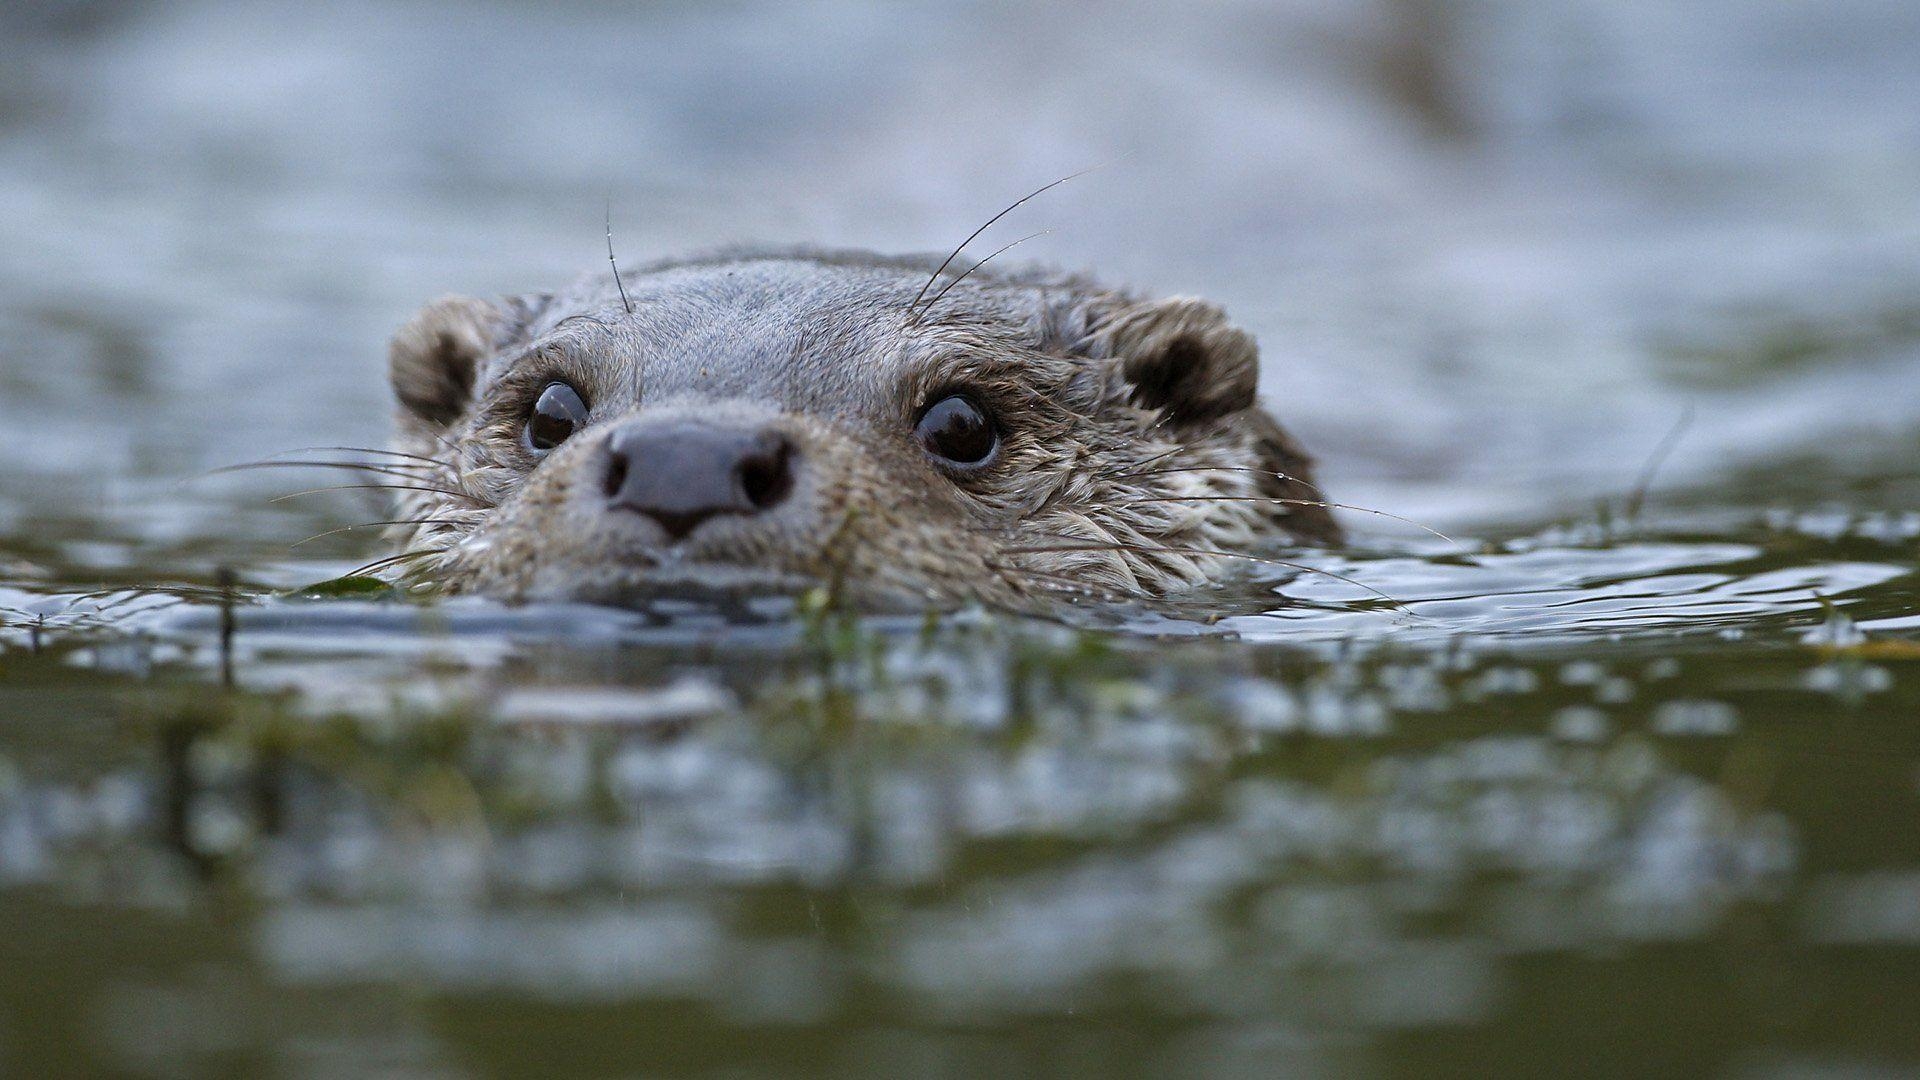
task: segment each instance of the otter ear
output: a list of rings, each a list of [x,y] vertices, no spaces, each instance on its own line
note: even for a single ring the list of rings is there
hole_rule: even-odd
[[[502,336],[509,315],[496,305],[473,298],[454,296],[439,299],[420,311],[394,335],[389,348],[390,383],[402,408],[402,422],[437,429],[448,427],[464,412],[473,395],[474,386]]]
[[[1120,359],[1120,376],[1131,386],[1130,401],[1138,407],[1159,410],[1174,423],[1192,423],[1213,420],[1251,407],[1256,401],[1258,382],[1258,350],[1250,334],[1229,323],[1221,307],[1197,298],[1179,297],[1123,307],[1093,333],[1106,353]]]

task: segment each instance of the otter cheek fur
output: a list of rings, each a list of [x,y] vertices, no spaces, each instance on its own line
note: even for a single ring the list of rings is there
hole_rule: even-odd
[[[654,595],[717,590],[790,593],[823,583],[864,606],[948,606],[976,600],[1011,609],[1042,610],[1072,598],[1164,597],[1214,581],[1238,557],[1288,543],[1338,544],[1341,534],[1311,479],[1309,459],[1258,403],[1255,343],[1214,305],[1191,298],[1146,300],[1075,277],[1033,272],[975,274],[919,296],[938,260],[835,252],[730,253],[586,279],[566,290],[491,301],[449,297],[426,307],[394,337],[389,364],[399,407],[398,446],[417,482],[403,482],[393,573],[403,580],[517,601],[558,600],[634,603]]]

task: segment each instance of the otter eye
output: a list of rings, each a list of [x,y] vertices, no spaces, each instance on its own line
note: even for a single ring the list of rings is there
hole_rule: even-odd
[[[527,421],[526,436],[531,448],[540,451],[549,450],[566,440],[586,419],[587,407],[580,395],[568,384],[556,381],[547,385],[540,394]]]
[[[984,464],[994,453],[998,445],[998,434],[994,424],[984,411],[968,398],[955,394],[939,399],[923,411],[915,429],[916,437],[928,453],[953,465],[974,466]]]

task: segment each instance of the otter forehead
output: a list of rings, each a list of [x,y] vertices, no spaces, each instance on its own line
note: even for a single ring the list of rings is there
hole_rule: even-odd
[[[510,364],[535,363],[557,351],[590,370],[602,391],[658,401],[689,395],[751,398],[798,408],[886,403],[904,374],[924,375],[943,348],[964,348],[976,359],[985,353],[1017,364],[1022,351],[1037,345],[1037,289],[994,282],[965,283],[932,312],[924,308],[927,268],[896,262],[820,262],[796,258],[755,258],[646,269],[623,276],[624,290],[602,274],[553,297],[536,323],[526,351]]]

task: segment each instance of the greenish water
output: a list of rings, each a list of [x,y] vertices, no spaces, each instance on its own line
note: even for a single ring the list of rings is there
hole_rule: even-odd
[[[241,597],[223,650],[219,589],[177,596],[15,594],[12,621],[0,670],[0,1053],[18,1076],[97,1070],[151,1075],[481,1072],[496,1075],[1466,1075],[1572,1067],[1584,1073],[1799,1076],[1834,1067],[1901,1072],[1920,1055],[1920,674],[1920,587],[1912,542],[1760,531],[1738,538],[1642,538],[1584,547],[1514,543],[1484,554],[1342,560],[1341,571],[1401,598],[1197,622],[1137,614],[1119,631],[962,615],[924,625],[766,611],[750,623],[689,607],[657,612]]]
[[[1561,2],[1002,6],[201,3],[156,6],[66,2],[0,10],[0,771],[0,1076],[1576,1076],[1893,1077],[1920,1072],[1920,153],[1920,8],[1904,0],[1788,5]],[[1318,456],[1332,497],[1439,527],[1450,541],[1354,512],[1356,544],[1179,604],[1024,621],[979,613],[869,620],[777,601],[625,611],[299,593],[380,553],[360,523],[392,515],[356,491],[278,499],[329,474],[207,471],[308,446],[380,446],[388,431],[382,340],[431,296],[544,288],[601,265],[609,196],[625,259],[748,239],[915,250],[949,245],[1017,194],[1100,160],[1114,163],[1025,207],[1008,229],[1061,228],[1021,250],[1153,290],[1213,296],[1262,342],[1264,399]]]

